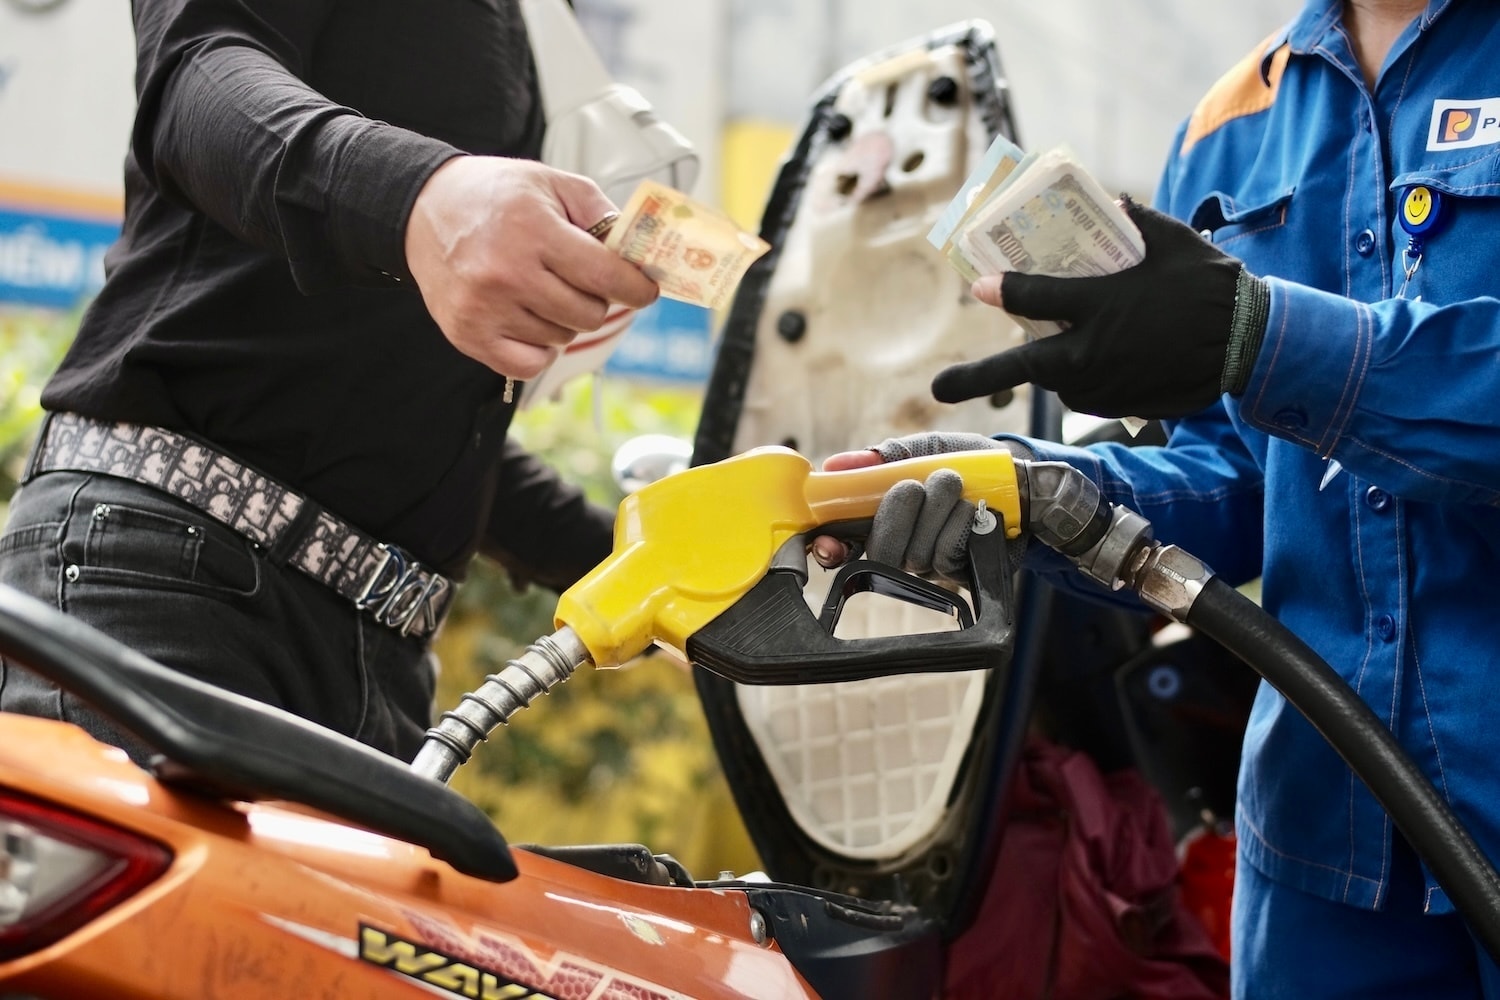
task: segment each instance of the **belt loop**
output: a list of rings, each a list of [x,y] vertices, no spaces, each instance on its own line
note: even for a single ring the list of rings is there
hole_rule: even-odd
[[[44,417],[39,427],[27,459],[20,481],[21,486],[28,483],[38,474],[38,466],[45,448],[48,434],[53,416],[53,411],[45,411]]]
[[[268,560],[277,567],[284,567],[296,550],[307,530],[314,525],[323,511],[321,507],[310,499],[304,496],[298,512],[266,552]]]

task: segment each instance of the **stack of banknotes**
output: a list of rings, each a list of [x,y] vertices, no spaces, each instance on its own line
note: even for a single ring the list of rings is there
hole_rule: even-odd
[[[1062,277],[1094,276],[1123,270],[1141,261],[1145,251],[1139,232],[1123,209],[1063,146],[1040,154],[1027,154],[1003,136],[996,139],[928,235],[928,240],[966,280],[1013,271]],[[1016,317],[1030,337],[1046,336],[1059,331],[1058,324]]]
[[[765,241],[740,229],[729,217],[675,189],[651,180],[642,181],[621,211],[602,234],[607,247],[633,263],[660,286],[661,295],[715,310],[728,306],[748,268],[770,249]],[[563,384],[577,376],[601,369],[627,330],[634,313],[622,307],[614,307],[599,330],[578,336],[548,369],[528,382],[521,406],[554,396]],[[604,223],[591,232],[604,229]]]

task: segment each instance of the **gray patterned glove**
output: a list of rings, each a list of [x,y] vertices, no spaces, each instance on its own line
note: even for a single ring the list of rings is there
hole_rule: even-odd
[[[976,505],[962,498],[963,480],[954,470],[940,469],[929,475],[925,483],[904,479],[889,490],[878,507],[865,547],[867,558],[900,568],[909,573],[963,580],[967,564],[967,545]],[[927,432],[890,439],[872,448],[887,462],[959,452],[990,449],[1008,451],[1016,458],[1031,459],[1034,453],[1020,442],[996,440],[979,434],[955,432]]]

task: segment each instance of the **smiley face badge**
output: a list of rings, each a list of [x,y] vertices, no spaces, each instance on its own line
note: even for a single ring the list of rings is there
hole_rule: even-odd
[[[1442,218],[1443,206],[1441,194],[1423,185],[1412,185],[1404,189],[1399,202],[1398,214],[1401,227],[1409,235],[1408,243],[1403,252],[1402,264],[1404,279],[1399,296],[1404,298],[1408,288],[1423,259],[1426,239],[1434,230]]]
[[[1400,204],[1400,223],[1403,229],[1410,237],[1419,238],[1430,232],[1436,225],[1442,213],[1442,199],[1440,194],[1425,186],[1413,185],[1405,189]]]

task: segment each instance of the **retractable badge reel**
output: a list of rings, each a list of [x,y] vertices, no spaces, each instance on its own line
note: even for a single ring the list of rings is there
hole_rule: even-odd
[[[1401,227],[1408,234],[1408,242],[1402,254],[1403,283],[1398,297],[1405,298],[1412,279],[1417,272],[1424,258],[1426,238],[1435,230],[1443,214],[1443,204],[1441,194],[1425,186],[1414,185],[1406,188],[1402,195],[1398,214]]]

